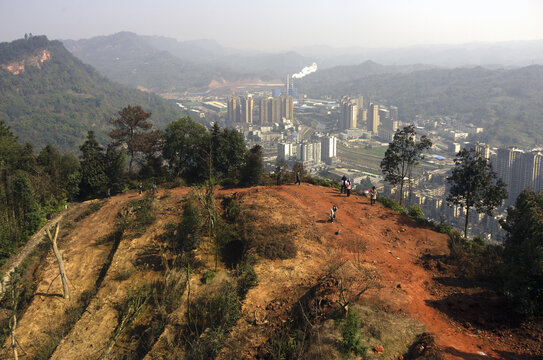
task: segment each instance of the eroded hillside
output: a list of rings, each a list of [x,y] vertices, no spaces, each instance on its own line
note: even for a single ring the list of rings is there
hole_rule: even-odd
[[[452,270],[443,260],[448,252],[446,235],[420,227],[412,220],[378,204],[370,207],[368,199],[357,196],[345,197],[334,189],[303,184],[243,189],[216,190],[215,208],[226,225],[211,229],[202,221],[198,241],[193,244],[179,242],[183,212],[188,210],[186,196],[195,190],[180,188],[160,192],[153,201],[131,193],[103,200],[91,212],[79,205],[61,221],[61,238],[59,244],[72,287],[71,300],[63,299],[56,258],[46,249],[32,259],[23,278],[34,285],[21,303],[16,335],[19,354],[28,359],[165,359],[204,358],[209,353],[219,359],[286,358],[328,359],[349,357],[397,359],[402,358],[490,359],[515,358],[535,359],[541,355],[541,336],[524,328],[518,330],[496,326],[484,305],[473,300],[487,290],[466,286],[452,276]],[[336,223],[328,223],[328,212],[333,203],[339,207]],[[11,341],[7,336],[1,358],[12,358]],[[221,243],[210,238],[210,230],[220,235]],[[205,197],[196,197],[195,205]],[[354,335],[347,330],[355,328]]]

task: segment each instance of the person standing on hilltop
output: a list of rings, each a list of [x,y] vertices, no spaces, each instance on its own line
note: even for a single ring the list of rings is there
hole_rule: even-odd
[[[341,184],[340,193],[343,193],[345,191],[346,187],[346,179],[347,181],[346,175],[343,175],[341,179]]]
[[[350,180],[347,180],[345,185],[346,189],[347,197],[349,197],[351,192],[352,185]]]
[[[301,185],[300,173],[298,170],[296,173],[296,179],[295,184]]]
[[[373,205],[376,201],[377,197],[377,191],[375,187],[376,186],[373,186],[370,192],[370,203],[373,207]]]
[[[334,204],[331,209],[329,214],[330,218],[330,220],[333,224],[335,217],[336,219],[336,213],[338,209]]]

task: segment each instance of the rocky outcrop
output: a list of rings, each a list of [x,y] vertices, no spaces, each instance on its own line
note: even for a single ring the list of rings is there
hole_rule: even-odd
[[[28,56],[22,59],[6,64],[1,64],[0,66],[5,70],[9,71],[14,75],[18,75],[23,72],[24,72],[26,67],[31,66],[38,67],[36,68],[41,68],[41,64],[46,61],[51,59],[51,52],[47,49],[42,49],[37,52],[35,56]]]

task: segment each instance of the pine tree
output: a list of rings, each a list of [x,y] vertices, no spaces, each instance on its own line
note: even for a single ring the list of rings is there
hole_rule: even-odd
[[[87,139],[82,146],[80,146],[81,153],[80,157],[81,169],[81,183],[80,187],[82,196],[85,197],[96,196],[99,194],[103,194],[108,184],[108,178],[106,174],[106,162],[104,150],[97,141],[93,131],[88,131]]]
[[[148,120],[152,114],[146,112],[139,106],[131,106],[129,105],[118,112],[119,118],[110,118],[110,123],[117,127],[108,134],[114,141],[116,145],[126,145],[126,153],[130,156],[129,167],[129,175],[132,175],[132,170],[134,158],[136,154],[141,152],[146,154],[156,152],[159,148],[163,133],[159,130],[150,131],[153,125]]]

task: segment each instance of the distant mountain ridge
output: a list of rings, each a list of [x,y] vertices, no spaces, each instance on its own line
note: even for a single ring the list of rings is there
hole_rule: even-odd
[[[350,65],[370,60],[386,65],[399,65],[426,64],[441,67],[466,67],[481,66],[497,68],[510,67],[520,67],[537,64],[543,65],[543,39],[530,41],[486,42],[451,45],[425,45],[395,48],[373,48],[351,47],[313,46],[297,47],[292,50],[302,55],[313,57],[319,60],[323,68],[327,68],[342,65]]]
[[[141,105],[145,110],[153,113],[151,120],[157,127],[163,127],[181,115],[174,105],[152,94],[130,89],[115,83],[98,74],[91,66],[85,64],[68,52],[60,41],[50,41],[44,36],[35,36],[8,43],[0,43],[0,118],[5,121],[23,142],[28,142],[39,148],[47,144],[55,144],[63,150],[77,150],[78,146],[83,140],[88,130],[94,130],[102,141],[107,140],[107,133],[110,128],[108,120],[126,105]]]
[[[294,51],[275,53],[241,50],[225,47],[213,40],[178,41],[171,38],[156,36],[144,36],[129,32],[121,32],[114,34],[75,41],[71,40],[63,41],[68,50],[81,59],[95,67],[103,74],[111,79],[132,87],[148,89],[160,93],[165,93],[207,90],[212,82],[232,82],[258,78],[264,81],[283,81],[287,74],[297,73],[304,67],[318,61],[321,69],[321,62],[314,56],[306,56]],[[382,67],[380,72],[405,72],[424,68],[417,65],[401,68],[397,66],[389,68]],[[351,63],[358,64],[362,61]]]
[[[75,41],[69,39],[63,42],[69,51],[79,58],[93,66],[104,75],[115,81],[134,88],[142,88],[159,93],[197,91],[205,89],[213,81],[235,81],[249,76],[238,73],[229,68],[207,62],[204,62],[215,57],[213,52],[191,44],[175,44],[167,38],[151,37],[144,37],[128,32],[121,32],[116,34]]]
[[[398,67],[398,71],[383,73],[385,69],[392,71],[393,67],[380,65],[372,62],[367,62],[358,66],[344,66],[321,70],[297,81],[296,88],[312,97],[329,96],[338,97],[348,94],[361,94],[379,104],[399,106],[400,120],[410,122],[418,115],[428,118],[435,116],[452,116],[462,121],[484,127],[486,131],[477,138],[496,146],[526,146],[543,144],[543,66],[537,65],[511,69],[490,69],[479,67],[450,69],[446,68],[433,68],[402,72],[403,67]]]

